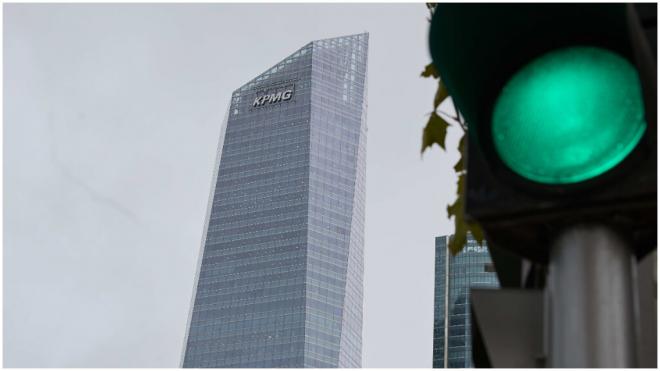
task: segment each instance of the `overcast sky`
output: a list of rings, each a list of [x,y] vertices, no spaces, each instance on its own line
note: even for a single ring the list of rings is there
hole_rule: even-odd
[[[418,75],[429,59],[426,43],[428,27],[426,6],[419,4],[309,4],[83,5],[4,5],[4,363],[5,367],[179,367],[220,125],[232,91],[312,40],[369,31],[367,182],[363,367],[432,367],[434,237],[451,231],[445,205],[454,200],[455,180],[452,169],[458,154],[442,152],[436,147],[420,157],[421,134],[437,86]],[[454,148],[458,133],[451,132],[448,142]]]

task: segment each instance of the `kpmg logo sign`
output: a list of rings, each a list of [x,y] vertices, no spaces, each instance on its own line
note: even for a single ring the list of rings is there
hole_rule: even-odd
[[[466,252],[471,252],[484,253],[488,251],[487,248],[488,247],[483,246],[475,245],[477,246],[469,245],[466,248]]]
[[[287,89],[263,95],[257,95],[253,103],[253,107],[260,107],[266,104],[270,104],[274,103],[287,101],[291,99],[293,94],[293,88],[289,88]]]

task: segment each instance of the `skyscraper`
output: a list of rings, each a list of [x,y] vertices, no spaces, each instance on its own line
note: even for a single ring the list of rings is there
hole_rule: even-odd
[[[447,245],[449,236],[436,237],[435,287],[433,351],[433,368],[468,368],[473,367],[472,354],[472,339],[470,317],[470,288],[476,287],[485,288],[497,288],[499,284],[490,255],[486,246],[479,246],[472,236],[468,235],[468,240],[462,252],[455,256],[448,254]]]
[[[365,190],[367,33],[311,42],[235,91],[232,96],[220,141],[210,204],[208,209],[182,363],[183,367],[360,367],[363,289],[363,247]]]

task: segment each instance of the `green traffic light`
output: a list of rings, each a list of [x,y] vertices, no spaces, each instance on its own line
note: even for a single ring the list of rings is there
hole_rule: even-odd
[[[519,70],[505,85],[495,103],[492,119],[492,131],[495,148],[503,162],[519,175],[527,179],[546,184],[567,184],[581,182],[600,175],[616,166],[633,150],[640,140],[646,128],[640,82],[636,70],[627,60],[608,50],[592,47],[572,47],[554,51],[541,56]]]

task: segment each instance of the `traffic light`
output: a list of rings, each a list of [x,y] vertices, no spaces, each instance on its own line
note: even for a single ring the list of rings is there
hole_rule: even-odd
[[[512,250],[523,257],[543,263],[548,261],[548,247],[559,230],[576,223],[595,222],[617,229],[641,256],[656,247],[657,216],[656,78],[655,31],[645,33],[634,4],[458,4],[440,3],[435,8],[430,31],[430,47],[434,65],[468,126],[466,216],[481,223],[491,245]]]

